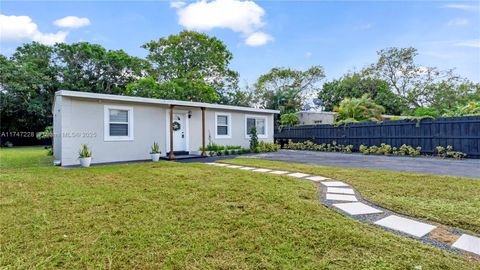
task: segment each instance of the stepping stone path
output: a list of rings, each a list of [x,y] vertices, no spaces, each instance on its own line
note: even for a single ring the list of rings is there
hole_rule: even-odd
[[[417,237],[423,237],[437,227],[435,226],[410,219],[394,215],[389,216],[375,222],[375,224],[391,229],[399,231]]]
[[[262,168],[248,167],[213,162],[205,164],[214,166],[245,170],[249,170],[253,172],[260,172],[293,177],[315,182],[319,182],[326,188],[322,188],[321,202],[326,205],[338,209],[343,213],[356,219],[370,224],[374,224],[391,231],[418,239],[424,243],[433,244],[438,247],[451,251],[456,251],[460,250],[468,252],[475,255],[480,256],[480,238],[475,236],[470,235],[463,233],[450,247],[449,245],[429,237],[431,232],[438,227],[437,226],[406,217],[398,215],[389,210],[376,206],[365,200],[351,187],[347,184],[343,182],[334,180],[323,176],[318,176],[297,172],[292,172]]]
[[[347,213],[351,215],[356,215],[377,214],[382,213],[384,212],[380,210],[372,207],[361,202],[355,202],[351,203],[347,203],[333,204],[333,206],[338,208]]]

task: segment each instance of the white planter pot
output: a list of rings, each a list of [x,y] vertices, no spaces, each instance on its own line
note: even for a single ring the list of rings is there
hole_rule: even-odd
[[[89,158],[79,158],[80,162],[80,165],[83,167],[88,167],[90,166],[92,157],[87,157]]]
[[[159,153],[155,154],[151,154],[151,157],[152,161],[156,162],[159,161],[161,154]]]

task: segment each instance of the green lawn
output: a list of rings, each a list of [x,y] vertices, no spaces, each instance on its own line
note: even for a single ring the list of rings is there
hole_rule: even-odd
[[[119,268],[156,269],[160,268],[191,269],[231,268],[242,269],[300,269],[421,269],[465,269],[480,269],[479,263],[351,219],[321,205],[318,199],[318,190],[314,184],[292,178],[197,164],[183,164],[168,162],[130,164],[69,169],[46,166],[50,161],[42,149],[34,148],[0,149],[0,269],[49,268]]]
[[[381,170],[360,169],[336,167],[319,166],[254,159],[232,159],[224,162],[235,164],[301,172],[329,177],[344,181],[350,184],[361,193],[364,198],[390,209],[407,215],[431,221],[469,231],[480,235],[480,179],[446,176],[419,174]]]

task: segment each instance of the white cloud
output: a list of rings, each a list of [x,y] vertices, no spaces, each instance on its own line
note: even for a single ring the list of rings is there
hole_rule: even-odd
[[[29,16],[9,16],[0,14],[0,40],[3,41],[32,40],[48,45],[52,45],[58,42],[64,42],[68,32],[60,31],[56,33],[43,33],[38,30],[37,24],[33,22]]]
[[[447,24],[450,26],[460,26],[469,24],[469,21],[467,19],[461,18],[457,18],[455,19],[451,19]]]
[[[449,4],[442,6],[445,8],[458,9],[468,11],[476,11],[480,10],[480,7],[478,6],[473,5],[459,4]]]
[[[469,47],[480,48],[480,39],[475,39],[473,40],[469,40],[456,43],[455,46]]]
[[[38,32],[32,37],[32,41],[33,40],[46,45],[53,45],[56,43],[60,43],[64,42],[68,34],[68,32],[63,31],[59,31],[56,33],[42,33]]]
[[[263,18],[265,11],[253,1],[227,0],[212,0],[214,1],[201,0],[201,1],[193,3],[187,5],[183,2],[173,2],[169,5],[176,9],[179,17],[179,24],[190,30],[208,31],[217,28],[229,29],[235,32],[241,33],[246,38],[245,43],[250,46],[257,46],[262,45],[273,39],[270,35],[257,31],[265,25]]]
[[[305,57],[307,58],[311,58],[312,54],[313,56],[312,52],[306,52]]]
[[[66,17],[56,20],[53,22],[56,26],[64,28],[78,28],[90,25],[90,20],[87,18],[82,18],[74,16],[66,16]]]
[[[182,1],[175,1],[170,3],[170,7],[173,8],[177,9],[182,7],[186,5],[186,3]]]
[[[251,46],[260,46],[265,44],[273,40],[273,37],[265,33],[261,32],[255,32],[247,37],[245,41],[246,45]]]

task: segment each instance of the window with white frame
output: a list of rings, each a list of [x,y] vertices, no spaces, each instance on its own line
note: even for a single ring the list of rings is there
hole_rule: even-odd
[[[267,136],[267,118],[262,116],[246,116],[246,124],[245,122],[246,128],[246,137],[250,137],[250,133],[253,127],[256,127],[257,135],[260,138],[266,138]]]
[[[104,111],[105,136],[105,140],[109,141],[124,140],[133,140],[133,107],[115,106],[105,106]]]
[[[217,138],[231,138],[231,114],[225,113],[216,113],[215,116],[215,131],[216,129],[215,136]]]

